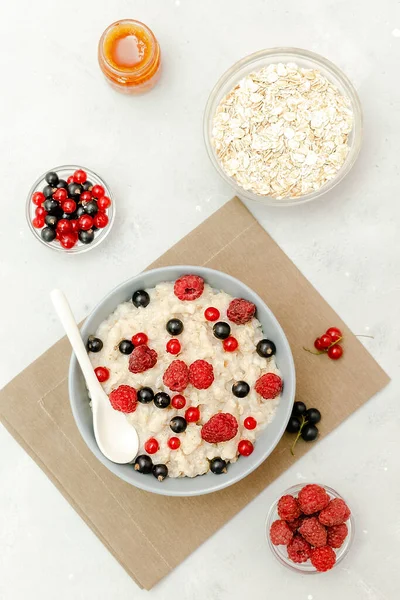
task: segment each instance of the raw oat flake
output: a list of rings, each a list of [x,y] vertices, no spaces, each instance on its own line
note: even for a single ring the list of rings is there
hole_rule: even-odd
[[[271,196],[278,199],[299,197],[316,191],[335,176],[344,163],[349,151],[348,138],[353,126],[353,115],[350,102],[319,70],[302,68],[293,63],[270,65],[245,77],[221,100],[213,120],[212,142],[223,170],[246,190],[262,196]]]

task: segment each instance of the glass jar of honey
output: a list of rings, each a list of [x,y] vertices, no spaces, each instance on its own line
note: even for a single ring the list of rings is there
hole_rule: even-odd
[[[107,80],[113,88],[120,92],[131,94],[139,94],[151,90],[159,79],[161,62],[160,48],[157,40],[151,30],[141,22],[128,19],[113,22],[104,32],[99,42],[98,57],[100,67]]]

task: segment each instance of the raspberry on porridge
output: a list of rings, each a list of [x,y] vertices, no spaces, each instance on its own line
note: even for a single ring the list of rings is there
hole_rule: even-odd
[[[88,344],[89,356],[94,368],[109,373],[107,378],[100,378],[114,408],[123,412],[138,432],[140,445],[134,469],[141,473],[152,473],[160,482],[166,477],[193,477],[209,472],[222,476],[233,461],[246,459],[262,431],[274,418],[280,399],[282,382],[274,354],[261,355],[259,345],[269,336],[255,316],[256,306],[245,299],[236,299],[223,291],[214,289],[197,275],[184,275],[175,282],[163,282],[150,289],[133,291],[132,301],[124,302],[93,332],[97,343],[92,350],[93,343]],[[227,352],[224,343],[230,335],[238,342]],[[179,335],[179,359],[171,351],[171,339],[175,344]],[[127,348],[121,341],[128,341],[134,348]]]

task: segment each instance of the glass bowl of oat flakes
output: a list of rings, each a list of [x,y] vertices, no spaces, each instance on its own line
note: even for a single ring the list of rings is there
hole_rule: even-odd
[[[312,52],[294,48],[275,48],[257,52],[236,63],[221,77],[210,94],[204,117],[204,137],[209,157],[220,175],[232,186],[239,197],[277,206],[299,204],[313,200],[328,192],[346,176],[356,161],[362,142],[362,110],[356,90],[345,74],[327,59]]]

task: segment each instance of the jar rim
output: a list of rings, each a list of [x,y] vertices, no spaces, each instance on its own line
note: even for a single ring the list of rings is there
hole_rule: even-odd
[[[118,77],[128,77],[126,78],[135,77],[140,77],[147,71],[154,61],[158,46],[158,42],[154,34],[150,28],[142,22],[134,19],[119,19],[108,26],[104,31],[99,41],[98,52],[99,50],[99,57],[107,70]],[[104,46],[107,35],[115,28],[120,25],[124,25],[125,24],[132,24],[141,28],[147,33],[152,42],[150,54],[146,60],[140,67],[130,70],[119,69],[111,65],[104,53]]]

